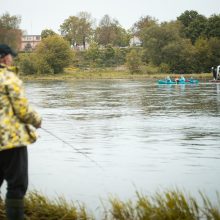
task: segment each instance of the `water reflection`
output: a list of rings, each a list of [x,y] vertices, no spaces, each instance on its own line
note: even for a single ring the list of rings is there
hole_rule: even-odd
[[[126,80],[99,80],[101,81],[37,82],[27,82],[27,93],[31,101],[44,117],[43,126],[47,129],[70,143],[96,161],[104,168],[105,172],[69,147],[40,130],[41,139],[30,149],[30,162],[31,186],[52,195],[55,193],[64,195],[70,199],[83,201],[93,208],[99,203],[99,199],[114,193],[121,198],[131,198],[136,189],[147,192],[153,192],[160,187],[165,188],[174,186],[183,187],[193,192],[205,188],[211,195],[211,190],[217,190],[220,184],[218,176],[220,169],[220,117],[220,106],[219,85],[215,84],[181,85],[158,85],[154,82]]]

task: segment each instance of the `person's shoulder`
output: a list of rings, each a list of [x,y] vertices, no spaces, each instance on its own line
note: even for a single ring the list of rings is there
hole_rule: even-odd
[[[5,68],[4,76],[6,84],[16,83],[17,84],[21,85],[22,83],[22,82],[16,74],[11,70],[7,68],[6,70]]]

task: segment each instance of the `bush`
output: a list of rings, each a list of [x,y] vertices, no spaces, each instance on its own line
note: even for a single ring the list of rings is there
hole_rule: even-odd
[[[136,49],[133,49],[127,54],[126,59],[126,63],[129,70],[132,74],[135,73],[140,73],[141,71],[141,66],[142,62],[141,60],[141,56]]]
[[[19,54],[18,58],[19,68],[20,66],[20,71],[25,74],[35,74],[37,71],[37,67],[36,58],[34,54],[32,53],[22,53],[20,54]]]
[[[49,36],[41,41],[36,50],[36,54],[38,61],[38,71],[41,73],[46,73],[50,72],[57,73],[63,72],[63,69],[69,65],[73,59],[74,55],[73,51],[72,51],[68,42],[66,41],[61,37],[57,35],[52,35],[54,36]]]

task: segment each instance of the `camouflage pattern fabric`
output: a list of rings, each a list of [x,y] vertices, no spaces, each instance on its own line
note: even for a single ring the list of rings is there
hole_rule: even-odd
[[[40,115],[36,111],[32,109],[28,102],[27,98],[25,96],[24,90],[22,86],[22,82],[16,75],[13,71],[13,68],[8,68],[1,64],[0,69],[0,151],[8,149],[27,145],[32,143],[36,141],[37,137],[36,131],[35,127],[40,123],[41,119]]]

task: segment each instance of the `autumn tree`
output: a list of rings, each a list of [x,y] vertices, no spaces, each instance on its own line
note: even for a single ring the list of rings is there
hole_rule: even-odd
[[[21,39],[22,32],[21,31],[19,28],[20,23],[21,21],[21,17],[19,16],[14,15],[12,16],[8,13],[6,13],[1,16],[0,17],[0,42],[3,43],[10,45],[10,46],[16,50],[19,50]]]
[[[61,35],[65,37],[70,43],[72,45],[83,45],[83,46],[85,50],[86,44],[86,42],[90,39],[93,32],[92,26],[93,24],[93,20],[90,14],[86,12],[81,12],[77,15],[79,16],[71,16],[64,21],[62,25],[60,25],[60,27]]]
[[[151,17],[152,16],[143,16],[145,17],[140,17],[140,19],[136,22],[134,24],[131,29],[133,35],[139,37],[140,39],[143,34],[141,33],[146,29],[154,25],[157,25],[157,21],[156,19]]]
[[[125,29],[124,30],[116,19],[112,19],[109,15],[104,15],[95,31],[95,41],[99,44],[105,46],[109,45],[110,44],[114,46],[119,46],[124,47],[122,46],[127,46],[129,42],[129,36]]]

